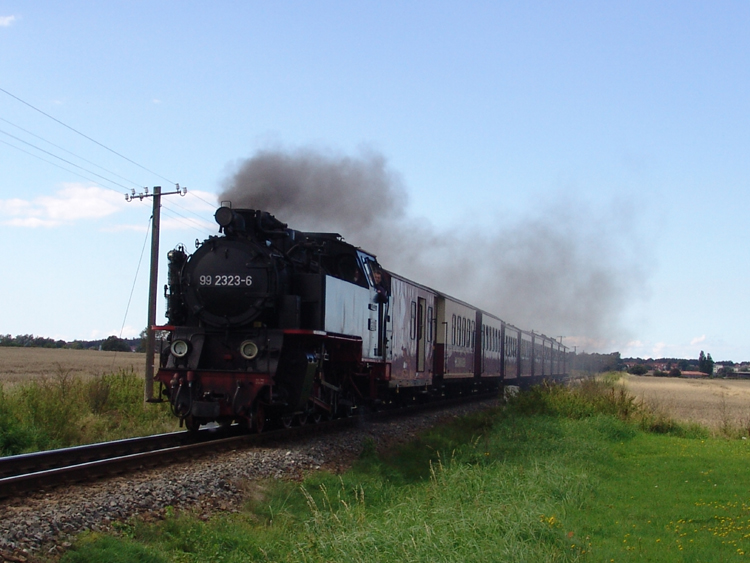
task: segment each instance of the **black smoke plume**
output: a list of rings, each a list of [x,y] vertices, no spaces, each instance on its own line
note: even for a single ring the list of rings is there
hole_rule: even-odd
[[[452,225],[444,232],[407,214],[407,196],[400,176],[390,169],[384,156],[369,150],[352,157],[310,148],[291,150],[265,149],[236,165],[236,169],[226,180],[220,200],[231,201],[233,206],[266,210],[298,230],[338,232],[349,242],[377,254],[383,267],[480,307],[523,329],[532,329],[552,337],[565,336],[565,344],[605,349],[614,338],[622,337],[621,310],[638,286],[635,264],[636,237],[629,231],[622,208],[617,213],[600,214],[572,199],[561,197],[531,216],[509,219],[506,212],[494,232],[476,231],[469,226],[473,221]]]

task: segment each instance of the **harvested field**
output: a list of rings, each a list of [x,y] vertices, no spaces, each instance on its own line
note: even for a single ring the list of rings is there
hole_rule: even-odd
[[[137,373],[143,374],[145,370],[145,354],[126,352],[111,352],[91,350],[32,348],[0,347],[0,383],[7,385],[27,380],[31,378],[48,377],[53,377],[68,373],[72,375],[99,375],[113,372],[123,369],[132,369]]]
[[[643,400],[647,404],[679,420],[696,422],[716,429],[724,427],[733,427],[750,428],[750,380],[704,379],[671,378],[628,375],[620,381],[630,393]]]

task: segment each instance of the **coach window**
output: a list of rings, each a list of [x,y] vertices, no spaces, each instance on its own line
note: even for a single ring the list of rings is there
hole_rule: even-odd
[[[434,323],[433,312],[433,308],[428,306],[427,318],[428,322],[427,335],[427,341],[432,343],[433,339],[433,327]]]
[[[410,331],[410,336],[413,341],[416,338],[417,314],[417,306],[415,301],[411,301],[411,306]]]
[[[452,339],[451,341],[452,345],[456,345],[456,314],[452,315],[452,321],[451,325],[452,329]]]

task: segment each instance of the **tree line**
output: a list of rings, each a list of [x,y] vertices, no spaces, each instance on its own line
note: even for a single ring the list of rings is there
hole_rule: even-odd
[[[119,351],[130,352],[133,348],[136,352],[145,350],[142,343],[142,338],[124,339],[112,335],[104,339],[88,341],[76,340],[71,342],[27,334],[13,336],[9,334],[4,335],[0,334],[0,347],[25,347],[48,348],[89,349],[99,349],[107,351]]]

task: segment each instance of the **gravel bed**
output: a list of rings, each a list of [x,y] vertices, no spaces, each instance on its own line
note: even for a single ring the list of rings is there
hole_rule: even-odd
[[[321,469],[337,472],[346,470],[360,453],[366,439],[373,440],[380,450],[411,440],[420,432],[448,419],[497,405],[498,400],[489,400],[377,422],[316,437],[290,441],[278,446],[228,451],[193,461],[139,472],[130,475],[96,481],[0,501],[0,562],[31,562],[60,553],[69,547],[75,535],[86,530],[100,531],[109,529],[114,522],[126,520],[136,516],[148,519],[163,518],[166,507],[194,510],[204,519],[217,511],[238,512],[248,489],[247,481],[267,479],[300,479],[307,473]]]

